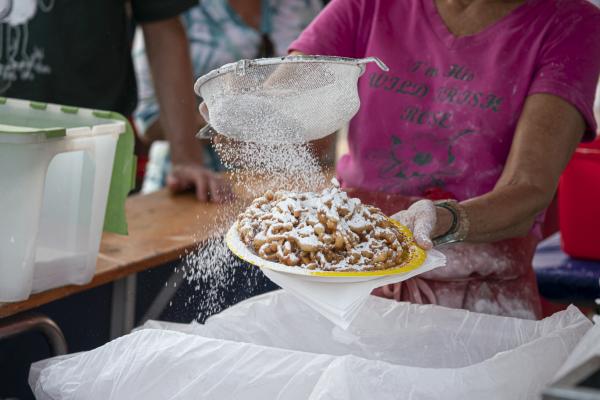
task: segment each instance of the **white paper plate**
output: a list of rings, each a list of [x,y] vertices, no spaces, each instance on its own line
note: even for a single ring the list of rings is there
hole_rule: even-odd
[[[234,223],[227,233],[225,238],[228,248],[239,258],[247,262],[260,268],[264,268],[283,273],[295,275],[300,278],[317,282],[340,283],[363,282],[386,276],[401,275],[409,273],[420,267],[426,259],[427,254],[415,244],[408,249],[411,253],[409,262],[401,267],[382,270],[370,271],[331,271],[313,270],[297,267],[292,267],[263,259],[241,241],[237,228],[237,223]],[[412,234],[407,228],[395,221],[391,220],[402,232],[412,238]]]

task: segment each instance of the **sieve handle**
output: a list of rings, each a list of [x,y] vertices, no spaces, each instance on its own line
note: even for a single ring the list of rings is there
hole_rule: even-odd
[[[369,57],[358,60],[358,64],[366,64],[371,62],[375,62],[380,69],[384,71],[389,71],[389,69],[385,63],[378,58],[376,57]]]
[[[217,135],[217,133],[214,129],[210,124],[206,124],[203,128],[201,128],[199,132],[196,134],[196,138],[201,139],[210,139]]]
[[[209,139],[213,137],[218,134],[210,124],[208,107],[204,101],[199,105],[199,111],[206,123],[199,131],[196,135],[196,138],[201,139]]]

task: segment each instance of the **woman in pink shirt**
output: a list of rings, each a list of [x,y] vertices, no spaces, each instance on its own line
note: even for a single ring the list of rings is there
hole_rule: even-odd
[[[413,229],[417,242],[426,249],[437,243],[448,258],[448,266],[405,284],[383,287],[376,292],[387,297],[525,318],[540,317],[539,297],[531,262],[539,236],[538,231],[544,212],[554,195],[560,175],[580,140],[593,138],[596,127],[592,110],[596,83],[600,67],[600,10],[583,0],[334,0],[290,47],[291,52],[359,58],[376,55],[391,68],[385,73],[370,65],[358,83],[362,107],[349,126],[349,153],[340,160],[336,171],[344,187],[423,198],[394,217]]]

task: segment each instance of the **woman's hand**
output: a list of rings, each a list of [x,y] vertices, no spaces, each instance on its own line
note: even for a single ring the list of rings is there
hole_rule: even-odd
[[[410,230],[413,234],[414,239],[417,244],[427,251],[433,247],[432,236],[437,220],[436,208],[432,201],[428,200],[420,200],[413,204],[406,210],[401,211],[391,216],[391,218],[399,222]]]
[[[426,250],[432,249],[433,245],[432,239],[447,232],[450,228],[452,223],[452,216],[448,210],[435,206],[433,202],[429,200],[419,200],[413,204],[407,209],[394,214],[391,218],[399,222],[408,228],[413,234],[414,239],[418,246]]]

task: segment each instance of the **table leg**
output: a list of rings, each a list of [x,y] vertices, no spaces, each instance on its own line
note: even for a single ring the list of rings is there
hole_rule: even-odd
[[[0,320],[0,340],[18,335],[30,331],[37,331],[44,335],[50,347],[53,356],[63,355],[67,353],[67,344],[63,333],[56,323],[47,316],[40,314],[30,314],[11,317]]]
[[[135,325],[136,288],[137,274],[132,274],[113,283],[113,289],[111,309],[111,315],[110,336],[111,340],[131,332]]]

